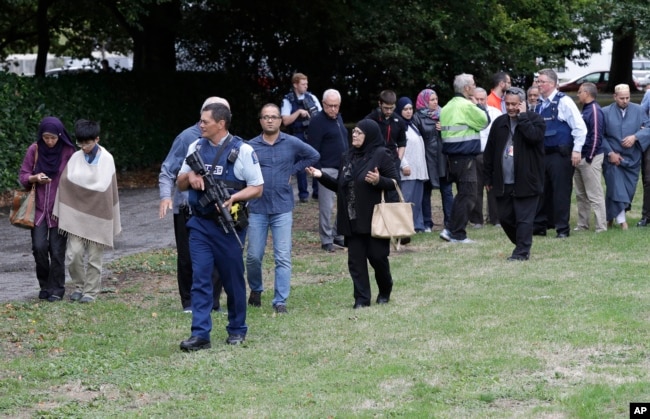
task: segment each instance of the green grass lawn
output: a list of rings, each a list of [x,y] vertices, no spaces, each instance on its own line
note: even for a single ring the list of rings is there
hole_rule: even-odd
[[[226,314],[213,314],[212,349],[187,354],[178,350],[180,341],[190,336],[190,316],[181,312],[174,276],[175,253],[168,250],[126,258],[112,264],[113,275],[103,283],[107,291],[92,305],[30,301],[6,303],[0,307],[0,416],[52,418],[125,417],[294,417],[585,418],[629,417],[629,402],[650,402],[650,289],[648,255],[650,228],[638,228],[641,192],[629,215],[630,231],[616,228],[605,233],[573,232],[569,239],[535,238],[529,262],[506,262],[513,247],[499,228],[468,229],[474,245],[450,244],[439,239],[437,233],[417,235],[406,248],[390,256],[395,286],[390,304],[353,311],[352,287],[343,250],[331,255],[319,251],[316,203],[298,206],[295,217],[314,222],[306,229],[295,230],[293,279],[288,315],[276,316],[271,307],[273,266],[267,252],[263,306],[248,312],[249,335],[243,348],[224,345]]]

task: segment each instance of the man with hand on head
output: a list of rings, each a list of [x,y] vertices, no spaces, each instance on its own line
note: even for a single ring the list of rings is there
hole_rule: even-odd
[[[497,118],[492,124],[484,154],[484,176],[487,189],[493,192],[496,198],[501,227],[515,247],[508,261],[524,261],[529,259],[532,242],[534,220],[539,198],[543,192],[544,178],[544,168],[543,164],[545,123],[541,116],[533,112],[528,112],[524,93],[522,89],[514,87],[506,90],[505,101],[507,113]]]

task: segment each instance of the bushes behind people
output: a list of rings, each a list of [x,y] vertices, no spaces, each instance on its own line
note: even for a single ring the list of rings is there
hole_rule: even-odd
[[[247,80],[236,74],[210,73],[180,73],[151,75],[131,73],[114,73],[104,74],[86,73],[43,78],[23,77],[0,71],[0,182],[0,192],[18,187],[17,177],[26,149],[35,139],[39,121],[45,116],[52,115],[61,119],[70,133],[76,119],[82,118],[99,120],[102,128],[101,144],[112,152],[118,171],[149,167],[160,163],[166,155],[173,140],[179,132],[199,120],[199,107],[206,97],[214,95],[225,97],[230,101],[233,112],[232,132],[248,139],[259,132],[259,125],[255,123],[257,109],[264,103],[278,99],[259,87],[255,81]]]

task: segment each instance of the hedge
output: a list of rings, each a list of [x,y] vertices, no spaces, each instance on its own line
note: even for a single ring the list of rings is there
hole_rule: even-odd
[[[160,164],[177,134],[198,120],[201,103],[209,96],[222,96],[229,100],[233,113],[232,132],[245,138],[259,134],[260,128],[256,116],[261,106],[268,102],[280,103],[281,95],[264,90],[253,80],[246,79],[236,74],[192,73],[155,74],[115,73],[103,74],[87,73],[41,78],[26,77],[0,72],[0,169],[0,191],[17,188],[18,172],[27,148],[35,140],[39,121],[46,116],[57,116],[73,136],[74,121],[80,118],[93,119],[101,123],[101,143],[114,155],[118,171],[126,171]]]

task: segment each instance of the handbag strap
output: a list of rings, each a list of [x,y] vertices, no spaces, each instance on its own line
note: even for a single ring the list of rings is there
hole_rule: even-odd
[[[38,144],[37,142],[35,149],[35,156],[33,166],[33,168],[32,175],[34,171],[37,163],[38,157]]]
[[[400,200],[401,203],[405,202],[403,195],[399,186],[396,180],[394,179],[392,179],[392,180],[394,184]]]
[[[394,185],[399,197],[399,202],[400,202],[404,203],[405,201],[403,195],[399,186],[396,180],[394,179],[390,179],[393,181]],[[381,191],[381,203],[385,203],[384,190],[383,188]]]
[[[36,166],[38,158],[38,143],[36,143],[35,152],[34,162],[33,164],[32,175],[36,174],[34,173]],[[31,190],[34,191],[35,191],[36,183],[38,182],[33,182],[32,185]]]

